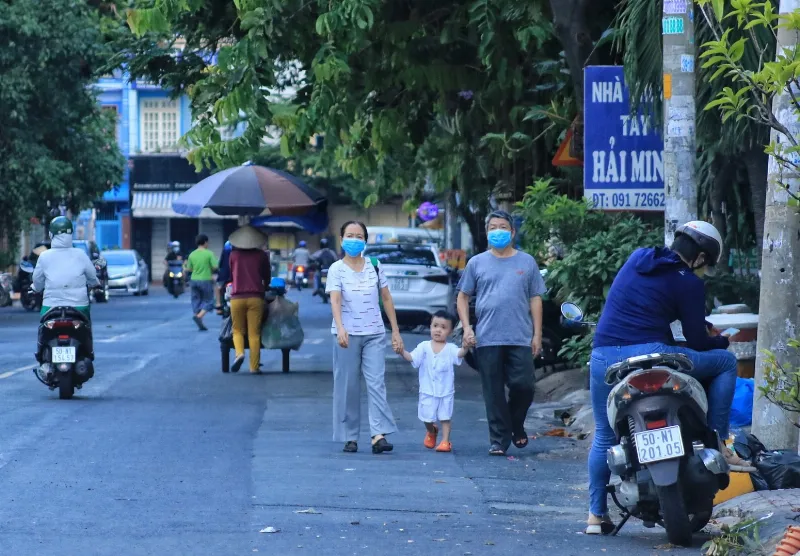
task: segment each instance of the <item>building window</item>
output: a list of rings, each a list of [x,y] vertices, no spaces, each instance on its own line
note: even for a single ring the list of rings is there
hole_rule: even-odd
[[[101,109],[108,111],[113,114],[113,118],[115,125],[115,134],[116,140],[119,145],[120,141],[120,125],[118,111],[117,107],[113,105],[104,105]]]
[[[140,116],[141,128],[141,150],[147,153],[176,151],[179,137],[178,112],[178,104],[177,100],[161,99],[142,100]]]

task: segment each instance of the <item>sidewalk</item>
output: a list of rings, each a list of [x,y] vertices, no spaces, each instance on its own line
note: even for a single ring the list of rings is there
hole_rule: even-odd
[[[477,373],[465,366],[456,371],[456,397],[451,454],[438,454],[423,447],[424,426],[417,419],[417,372],[404,363],[387,357],[387,394],[400,431],[391,437],[395,451],[375,457],[370,451],[366,404],[362,404],[362,433],[357,454],[343,454],[340,443],[331,442],[331,374],[311,372],[269,377],[268,407],[254,442],[252,528],[254,550],[271,554],[411,554],[415,555],[554,554],[561,556],[625,552],[626,556],[651,555],[653,547],[667,542],[662,530],[647,530],[633,523],[616,539],[583,536],[587,509],[586,444],[569,438],[543,436],[557,422],[538,418],[534,408],[528,420],[530,443],[526,450],[511,449],[507,458],[490,457],[484,407]],[[281,532],[257,534],[268,526]]]
[[[764,491],[752,492],[732,499],[716,506],[711,526],[713,530],[718,530],[724,525],[730,526],[748,519],[755,519],[759,521],[758,530],[760,539],[770,555],[780,541],[789,525],[800,525],[800,489],[788,489],[786,490]]]

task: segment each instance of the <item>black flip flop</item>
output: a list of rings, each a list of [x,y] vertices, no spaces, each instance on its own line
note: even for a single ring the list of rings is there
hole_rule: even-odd
[[[528,445],[529,441],[527,434],[524,429],[518,434],[512,434],[512,441],[516,448],[521,449],[525,448]]]
[[[497,443],[493,443],[490,447],[489,451],[489,455],[494,456],[505,456],[506,454],[505,450],[498,444]]]

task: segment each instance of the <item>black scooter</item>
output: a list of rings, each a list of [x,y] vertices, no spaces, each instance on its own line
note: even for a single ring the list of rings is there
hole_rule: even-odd
[[[183,271],[183,260],[172,260],[168,262],[168,275],[167,290],[176,299],[183,294],[185,287],[185,281]]]
[[[720,442],[717,432],[709,428],[707,421],[707,397],[703,386],[689,374],[694,365],[684,354],[650,354],[630,358],[607,368],[605,376],[605,383],[613,387],[607,402],[609,424],[614,430],[619,443],[608,450],[607,461],[612,474],[622,479],[619,483],[606,486],[613,500],[623,513],[623,519],[611,533],[615,535],[632,516],[641,519],[646,527],[653,527],[657,524],[665,528],[669,542],[676,545],[690,546],[693,534],[704,527],[711,518],[715,494],[729,485],[729,466],[719,450]],[[584,322],[582,310],[572,303],[564,303],[560,311],[567,322],[579,326],[594,326],[594,323]]]
[[[39,340],[37,359],[40,365],[32,370],[36,378],[52,390],[59,388],[59,399],[71,399],[76,388],[80,389],[82,385],[94,376],[91,322],[87,316],[73,307],[54,307],[41,317],[38,336]],[[106,268],[105,259],[99,258],[93,262],[98,273]]]

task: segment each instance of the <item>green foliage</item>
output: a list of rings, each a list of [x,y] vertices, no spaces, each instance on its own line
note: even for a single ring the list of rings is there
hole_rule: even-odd
[[[771,402],[787,412],[794,413],[800,413],[800,367],[786,362],[782,363],[776,354],[764,349],[765,358],[764,365],[764,385],[757,386],[761,394]],[[791,352],[791,358],[796,360],[800,352],[800,339],[790,339],[787,343],[787,353]],[[796,418],[792,423],[800,429],[800,423]]]
[[[732,526],[723,525],[720,535],[708,541],[702,546],[703,554],[710,556],[766,556],[771,553],[766,548],[759,534],[759,522],[751,517]]]
[[[518,199],[535,176],[548,172],[554,146],[577,110],[561,45],[555,37],[547,0],[469,0],[402,3],[373,0],[164,0],[141,0],[127,18],[136,34],[118,43],[120,51],[132,55],[129,68],[133,76],[145,76],[171,89],[188,91],[197,123],[184,139],[196,164],[235,165],[254,157],[266,133],[280,133],[284,157],[306,149],[310,135],[325,135],[324,156],[361,183],[371,183],[372,194],[364,197],[358,189],[352,197],[362,203],[398,193],[410,200],[421,199],[426,178],[431,178],[438,199],[459,197],[458,211],[470,226],[479,249],[483,246],[482,221],[492,194],[500,188]],[[295,87],[294,112],[277,117],[271,92]],[[247,125],[244,137],[222,142],[216,127],[244,121]],[[179,59],[174,53],[175,38],[182,37],[186,45]],[[215,66],[206,61],[210,51],[218,55]]]
[[[632,215],[612,215],[590,209],[584,200],[573,200],[556,192],[550,180],[539,180],[527,192],[517,207],[523,219],[523,248],[542,262],[548,245],[554,241],[564,247],[564,259],[550,262],[548,266],[547,283],[553,290],[557,301],[571,301],[583,308],[587,320],[595,320],[602,310],[614,277],[632,252],[639,247],[663,244],[663,230],[654,227]],[[568,340],[562,347],[560,354],[576,364],[586,364],[591,350],[592,335],[588,332]]]
[[[605,229],[587,230],[586,234],[569,246],[563,259],[552,263],[549,268],[548,279],[557,290],[557,295],[559,299],[572,301],[582,307],[585,313],[590,316],[599,314],[602,310],[613,280],[619,270],[634,250],[640,247],[663,245],[663,230],[654,228],[635,216],[617,216],[606,215]]]
[[[555,243],[566,246],[574,244],[577,240],[598,230],[607,222],[603,213],[591,210],[589,204],[583,200],[577,201],[557,192],[550,179],[539,179],[527,190],[522,200],[517,204],[517,208],[524,216],[522,231],[525,250],[540,260],[547,258],[547,250],[551,243]]]
[[[87,206],[121,180],[124,163],[115,140],[115,122],[101,110],[90,87],[109,54],[104,42],[107,16],[83,3],[76,3],[69,0],[42,0],[38,2],[0,2],[0,35],[6,38],[0,57],[0,168],[0,235],[5,235],[12,246],[29,217],[46,215],[50,207],[62,203],[75,212]]]

